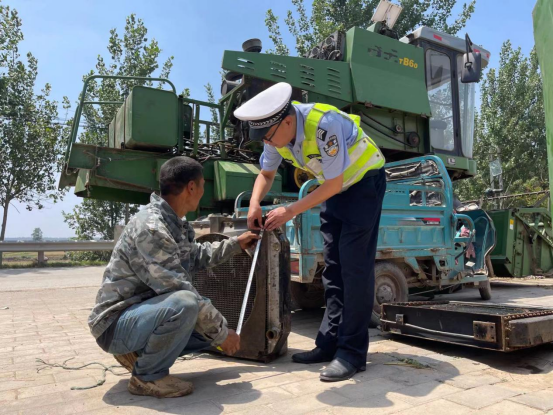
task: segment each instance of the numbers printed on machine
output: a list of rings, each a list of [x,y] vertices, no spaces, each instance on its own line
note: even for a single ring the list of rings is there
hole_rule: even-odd
[[[510,230],[514,230],[514,219],[510,219]]]
[[[373,47],[369,47],[368,50],[369,56],[380,58],[391,62],[398,63],[403,66],[409,67],[414,69],[418,68],[418,64],[414,60],[407,57],[398,58],[398,50],[394,49],[389,49],[389,51],[385,51],[382,46],[374,45]]]
[[[417,69],[416,68],[418,67],[418,64],[413,60],[406,57],[405,58],[401,58],[399,59],[399,63],[405,66],[406,66]]]

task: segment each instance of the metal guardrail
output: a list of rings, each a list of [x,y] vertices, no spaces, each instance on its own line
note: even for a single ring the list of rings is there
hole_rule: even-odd
[[[53,251],[87,251],[110,250],[114,249],[114,241],[75,241],[73,242],[69,241],[67,242],[0,242],[0,252],[24,252]]]
[[[115,245],[114,241],[103,241],[78,241],[56,242],[0,242],[0,265],[2,264],[1,253],[6,252],[38,252],[38,262],[41,263],[45,262],[44,252],[63,251],[93,251],[112,250]]]

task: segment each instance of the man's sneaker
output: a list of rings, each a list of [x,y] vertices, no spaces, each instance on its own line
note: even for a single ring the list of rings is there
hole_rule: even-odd
[[[117,362],[131,373],[133,372],[134,366],[137,360],[138,356],[137,352],[132,352],[127,354],[121,355],[114,355],[114,357]]]
[[[321,348],[316,347],[316,348],[308,352],[297,353],[292,355],[292,360],[297,363],[307,364],[316,363],[328,362],[332,361],[334,357],[334,353],[331,354],[326,352],[326,354]]]
[[[128,387],[129,392],[134,395],[147,396],[151,396],[159,398],[170,398],[186,396],[193,392],[194,388],[192,383],[170,375],[154,381],[143,381],[133,375],[131,378]]]

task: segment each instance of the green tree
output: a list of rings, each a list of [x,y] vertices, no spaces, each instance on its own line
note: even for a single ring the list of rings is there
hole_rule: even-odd
[[[111,29],[107,48],[108,58],[98,55],[96,67],[83,77],[84,79],[93,74],[153,77],[157,76],[168,79],[173,63],[173,56],[169,57],[160,68],[159,59],[162,51],[155,39],[149,40],[147,36],[148,31],[143,21],[132,14],[127,17],[123,35],[119,34],[116,29]],[[105,239],[113,239],[113,227],[125,218],[125,203],[85,199],[81,204],[75,207],[71,213],[63,213],[66,222],[75,231],[78,238],[87,239],[98,237]],[[118,107],[109,105],[99,106],[88,105],[83,108],[83,117],[87,124],[79,138],[82,143],[107,146],[107,135],[108,125],[114,117]],[[87,101],[123,101],[135,85],[153,86],[152,81],[119,80],[105,79],[91,84],[86,97]],[[110,253],[79,253],[71,255],[77,259],[106,259]],[[129,214],[135,213],[139,207],[130,206]],[[183,93],[187,97],[189,93],[187,88]]]
[[[33,241],[42,241],[43,239],[43,233],[41,229],[39,228],[35,228],[32,233],[32,237]]]
[[[462,200],[478,200],[490,186],[490,161],[499,157],[503,171],[503,185],[505,194],[515,194],[549,189],[544,105],[542,95],[542,84],[536,52],[532,50],[529,57],[524,56],[520,48],[514,50],[509,40],[503,44],[500,54],[499,69],[489,69],[481,85],[481,107],[475,121],[474,157],[477,162],[478,173],[476,177],[456,183],[456,187]]]
[[[114,240],[114,225],[120,224],[124,216],[124,204],[92,199],[84,199],[83,202],[75,207],[72,213],[68,214],[64,213],[65,221],[69,227],[75,230],[77,240],[91,240],[98,238],[105,240]],[[106,251],[92,251],[90,252],[78,252],[68,254],[72,259],[80,261],[108,261],[112,252]],[[129,205],[129,212],[131,215],[138,212],[139,207],[135,205]]]
[[[211,116],[211,121],[217,125],[212,125],[210,129],[210,141],[214,141],[218,140],[219,134],[219,125],[218,127],[219,119],[219,114],[216,108],[210,108]],[[208,103],[216,103],[215,95],[212,87],[209,82],[208,84],[204,86],[208,99]]]
[[[345,31],[355,26],[363,28],[370,26],[373,13],[380,0],[313,0],[311,14],[307,13],[303,0],[291,0],[296,12],[289,10],[285,22],[288,29],[297,41],[295,47],[298,54],[303,56],[315,45],[337,30]],[[476,0],[472,0],[468,3],[464,3],[462,10],[456,17],[452,17],[457,0],[399,0],[403,10],[394,28],[400,37],[417,27],[423,25],[451,34],[455,34],[464,27],[474,11]],[[269,8],[265,21],[270,37],[274,44],[274,49],[267,52],[282,55],[289,55],[289,48],[284,44],[278,22],[278,18]]]
[[[118,204],[106,203],[105,201],[93,199],[84,199],[82,203],[76,206],[72,214],[65,214],[65,220],[68,224],[70,228],[75,229],[77,240],[90,240],[98,238],[105,240],[114,240],[114,231],[115,225],[119,224],[123,218],[123,212],[119,208]],[[139,207],[134,205],[130,205],[130,214],[138,213]]]
[[[0,4],[0,207],[3,211],[0,241],[4,240],[10,204],[14,201],[24,204],[28,210],[43,208],[46,202],[55,203],[63,194],[57,190],[55,181],[62,149],[63,123],[58,121],[57,102],[49,99],[51,88],[49,84],[45,85],[39,94],[35,93],[38,65],[37,59],[29,52],[26,56],[26,62],[19,54],[19,44],[23,40],[22,23],[16,10]]]

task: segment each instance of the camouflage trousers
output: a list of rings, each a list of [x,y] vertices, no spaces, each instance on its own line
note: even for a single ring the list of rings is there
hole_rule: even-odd
[[[144,381],[152,381],[163,378],[169,374],[169,369],[179,356],[207,347],[210,344],[194,331],[198,315],[198,299],[192,292],[182,290],[154,297],[141,303],[133,305],[124,311],[116,323],[113,339],[109,347],[109,353],[116,355],[137,352],[139,356],[132,374]]]

